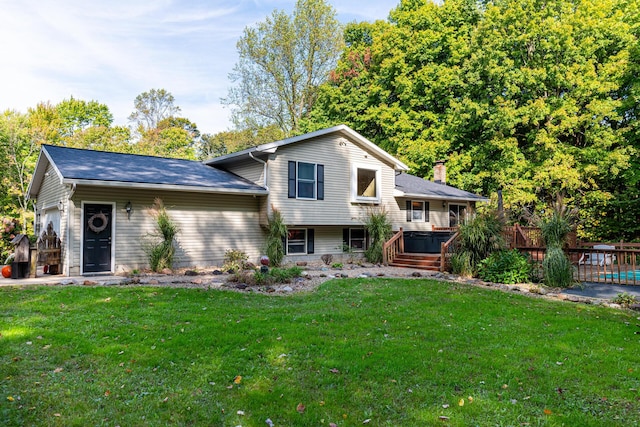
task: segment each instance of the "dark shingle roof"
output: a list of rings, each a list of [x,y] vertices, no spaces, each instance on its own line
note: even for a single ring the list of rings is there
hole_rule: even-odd
[[[433,198],[447,200],[480,201],[489,201],[486,198],[454,187],[426,180],[410,174],[403,173],[396,175],[395,184],[396,189],[408,196],[421,196],[427,198]]]
[[[265,192],[266,190],[252,182],[229,172],[213,168],[197,161],[88,150],[45,145],[44,148],[57,169],[65,180],[76,180],[104,182],[199,187],[212,190],[225,191]]]

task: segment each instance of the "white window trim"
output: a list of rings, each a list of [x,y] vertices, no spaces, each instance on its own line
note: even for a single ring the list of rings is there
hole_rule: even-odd
[[[411,205],[411,222],[426,222],[425,209],[425,203],[424,201],[416,200],[412,200],[410,201]],[[420,210],[421,216],[421,218],[417,219],[414,216],[415,209],[414,208],[414,203],[420,203],[422,206]]]
[[[352,164],[351,187],[352,203],[380,203],[381,199],[381,188],[382,184],[381,177],[381,168],[377,166],[362,164]],[[365,197],[357,195],[358,181],[357,179],[358,175],[358,169],[362,169],[366,170],[375,171],[376,195],[375,197]]]
[[[291,228],[287,231],[292,231],[303,230],[304,232],[304,243],[303,252],[296,252],[290,253],[289,250],[289,236],[287,232],[286,245],[286,254],[294,256],[299,255],[307,255],[308,241],[308,229],[306,228]]]
[[[317,200],[318,184],[318,163],[296,161],[296,199],[303,200]],[[299,192],[299,182],[301,181],[300,176],[299,167],[300,163],[313,165],[314,169],[313,192],[313,198],[305,197],[299,197],[300,190]],[[304,182],[309,182],[308,180],[304,180]]]

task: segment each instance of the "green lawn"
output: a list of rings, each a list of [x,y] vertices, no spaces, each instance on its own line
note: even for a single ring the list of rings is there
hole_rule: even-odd
[[[237,293],[228,291],[138,287],[49,287],[0,289],[0,425],[117,426],[161,425],[266,426],[269,418],[275,426],[383,426],[559,426],[640,425],[640,322],[634,313],[598,307],[549,301],[470,286],[426,280],[350,279],[329,281],[314,293],[283,296]]]

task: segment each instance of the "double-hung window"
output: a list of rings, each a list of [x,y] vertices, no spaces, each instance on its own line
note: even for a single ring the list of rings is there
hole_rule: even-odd
[[[355,165],[354,164],[352,172],[352,201],[356,202],[373,203],[380,203],[380,169],[371,166]]]
[[[289,161],[288,166],[288,197],[309,200],[324,200],[324,165],[313,163]]]
[[[407,200],[406,205],[406,218],[407,222],[429,222],[429,202]]]
[[[314,229],[298,228],[292,228],[287,231],[287,235],[285,243],[287,255],[297,255],[314,254]]]

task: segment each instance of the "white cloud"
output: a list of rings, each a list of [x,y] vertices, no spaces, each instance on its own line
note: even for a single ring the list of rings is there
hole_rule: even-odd
[[[237,60],[236,42],[245,27],[262,20],[276,8],[292,11],[295,0],[198,0],[187,2],[164,0],[93,0],[30,0],[20,1],[0,0],[0,87],[0,110],[13,109],[24,112],[42,101],[56,103],[71,96],[81,99],[94,99],[107,105],[113,114],[117,124],[126,124],[126,117],[132,112],[134,97],[153,88],[163,88],[173,94],[185,117],[196,122],[202,132],[217,132],[230,128],[229,111],[220,104],[219,99],[226,96],[229,84],[228,75]],[[342,21],[384,19],[399,1],[375,0],[363,7],[359,0],[332,0]]]

